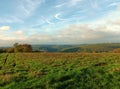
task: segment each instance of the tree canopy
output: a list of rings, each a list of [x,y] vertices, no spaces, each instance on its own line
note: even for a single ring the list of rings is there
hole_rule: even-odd
[[[6,51],[10,53],[16,52],[14,53],[21,52],[32,52],[32,46],[29,44],[21,44],[15,43],[13,46],[13,48],[10,48]]]

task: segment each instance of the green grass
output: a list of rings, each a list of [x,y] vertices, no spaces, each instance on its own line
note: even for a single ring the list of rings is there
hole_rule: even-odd
[[[106,53],[12,53],[10,54],[0,54],[0,89],[119,89],[120,87],[120,54]]]

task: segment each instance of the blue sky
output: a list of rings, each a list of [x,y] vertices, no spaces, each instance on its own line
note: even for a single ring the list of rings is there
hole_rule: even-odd
[[[39,44],[75,44],[94,43],[115,42],[120,42],[120,35],[119,37],[120,31],[120,0],[1,0],[0,5],[0,46],[8,45],[12,45],[16,42],[22,43]]]

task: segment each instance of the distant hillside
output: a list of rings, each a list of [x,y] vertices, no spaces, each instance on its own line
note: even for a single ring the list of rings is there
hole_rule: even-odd
[[[120,48],[120,43],[105,43],[101,44],[89,44],[75,45],[32,45],[33,51],[49,52],[110,52],[117,48]]]
[[[62,52],[110,52],[117,48],[120,48],[120,43],[106,43],[102,44],[90,44],[76,47],[67,48],[62,50]]]
[[[5,53],[8,48],[11,48],[9,47],[0,47],[0,53]]]
[[[74,45],[32,45],[33,51],[39,51],[44,52],[42,51],[49,52],[60,52],[64,49],[73,47],[77,47]],[[80,45],[79,44],[79,46],[80,46]]]

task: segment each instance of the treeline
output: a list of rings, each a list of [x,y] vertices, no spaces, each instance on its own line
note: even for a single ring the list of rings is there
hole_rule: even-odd
[[[0,53],[2,53],[6,52],[6,48],[0,48]]]
[[[12,48],[8,48],[6,51],[9,53],[13,53],[22,52],[32,52],[32,46],[29,44],[21,44],[15,43]]]

